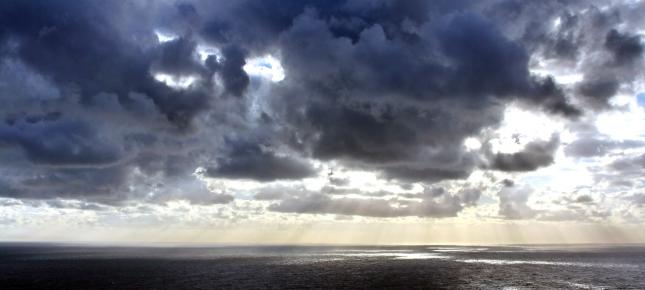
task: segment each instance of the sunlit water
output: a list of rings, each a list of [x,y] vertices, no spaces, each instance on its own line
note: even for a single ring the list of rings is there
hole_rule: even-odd
[[[30,244],[6,244],[0,244],[0,289],[163,289],[270,288],[276,289],[297,288],[321,288],[372,289],[376,288],[485,289],[645,289],[645,246],[543,246],[467,247],[439,246],[353,247],[276,246],[258,247],[243,246],[235,247],[107,247],[72,245]]]

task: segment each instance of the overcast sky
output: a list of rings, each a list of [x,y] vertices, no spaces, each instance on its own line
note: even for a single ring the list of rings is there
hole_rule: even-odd
[[[316,242],[376,243],[615,242],[645,242],[645,2],[635,0],[615,1],[453,1],[346,0],[342,1],[261,0],[218,1],[17,1],[0,1],[0,240],[44,240],[281,243]]]

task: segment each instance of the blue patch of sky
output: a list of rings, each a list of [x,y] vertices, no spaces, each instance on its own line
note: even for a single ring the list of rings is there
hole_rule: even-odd
[[[639,106],[645,108],[645,92],[640,92],[642,93],[637,94],[636,99],[637,97],[637,102]]]

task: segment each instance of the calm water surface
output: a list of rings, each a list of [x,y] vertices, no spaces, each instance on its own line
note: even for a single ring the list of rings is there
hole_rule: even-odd
[[[645,289],[645,246],[484,246],[462,247],[451,246],[325,247],[305,246],[227,247],[106,247],[63,244],[30,244],[0,243],[0,289],[249,289],[328,288],[361,289],[387,288],[394,289],[637,289]]]

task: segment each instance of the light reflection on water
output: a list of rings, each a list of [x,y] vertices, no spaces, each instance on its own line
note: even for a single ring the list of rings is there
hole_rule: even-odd
[[[453,257],[449,256],[432,253],[412,253],[410,254],[400,255],[395,258],[398,259],[449,259]]]
[[[470,252],[479,252],[488,250],[488,248],[475,248],[455,247],[428,247],[427,249],[431,250],[435,252],[461,252],[465,253]]]
[[[617,264],[595,263],[569,262],[548,261],[538,260],[516,260],[494,259],[457,259],[456,262],[469,263],[477,263],[495,265],[538,265],[565,266],[588,267],[595,267],[618,268],[636,268],[639,266],[628,264]]]
[[[405,260],[414,259],[448,259],[452,257],[435,253],[416,252],[406,251],[368,251],[360,252],[356,251],[351,253],[342,253],[337,255],[345,257],[389,257],[395,259],[407,259]]]
[[[326,253],[325,255],[339,256],[339,260],[351,258],[387,258],[401,260],[444,259],[462,263],[477,264],[500,265],[532,265],[555,266],[584,267],[619,268],[638,268],[641,266],[634,264],[598,262],[577,262],[555,261],[543,260],[526,258],[521,260],[508,258],[465,258],[459,254],[484,253],[506,253],[533,252],[539,251],[539,249],[527,248],[521,248],[510,250],[503,250],[499,249],[493,250],[483,247],[479,248],[471,247],[428,247],[421,251],[408,249],[401,250],[387,249],[349,249],[337,250],[332,253]],[[450,253],[454,255],[445,254]]]
[[[342,249],[340,250],[335,250],[338,252],[351,252],[370,253],[384,253],[403,252],[412,252],[414,251],[410,249],[396,250],[378,250],[354,249]]]

